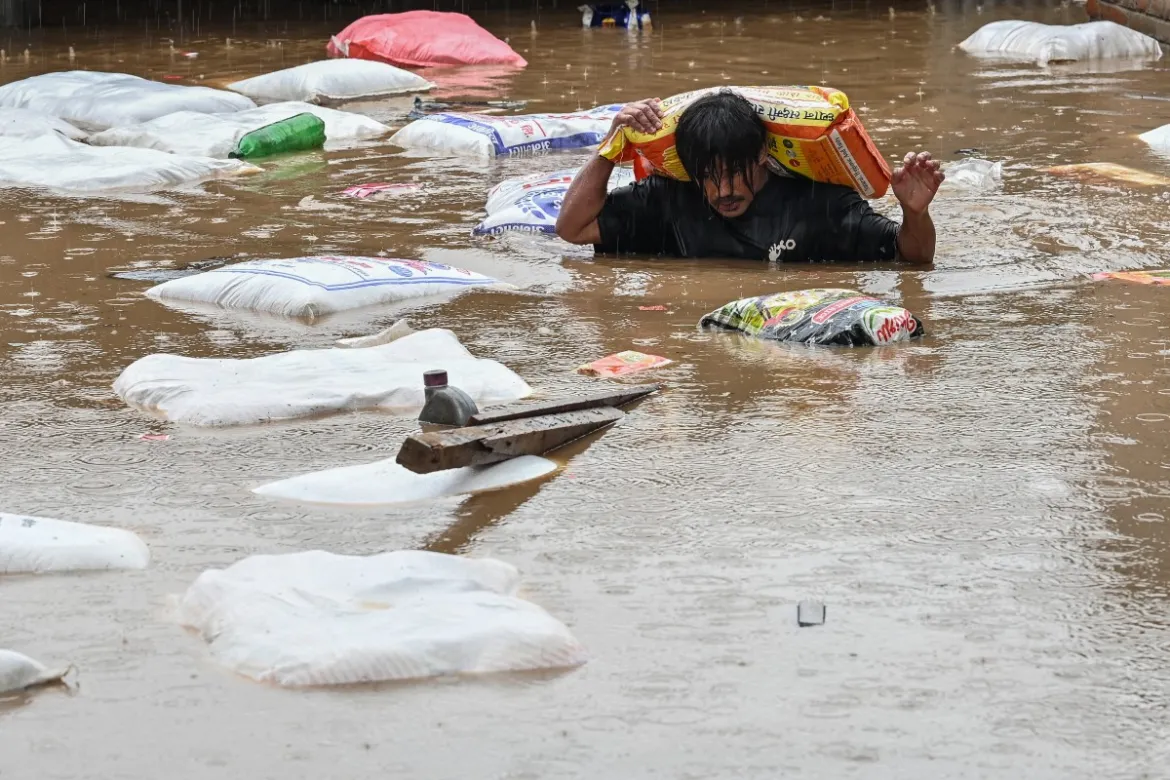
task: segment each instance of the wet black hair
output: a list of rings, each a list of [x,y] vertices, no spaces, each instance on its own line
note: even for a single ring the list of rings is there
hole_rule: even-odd
[[[679,121],[676,131],[676,147],[680,162],[692,180],[701,187],[707,179],[720,184],[720,169],[733,178],[737,174],[745,175],[756,166],[766,143],[766,131],[763,121],[749,101],[730,90],[725,89],[698,99],[686,108]]]

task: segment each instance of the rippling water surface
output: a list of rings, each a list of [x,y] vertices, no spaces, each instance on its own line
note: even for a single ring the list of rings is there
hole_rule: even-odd
[[[384,143],[284,160],[251,179],[144,197],[69,199],[13,189],[0,194],[0,485],[0,510],[128,526],[151,544],[155,564],[143,573],[5,578],[0,591],[0,645],[80,667],[80,690],[0,702],[0,778],[414,778],[1167,777],[1170,365],[1167,289],[1089,282],[1091,272],[1170,265],[1170,193],[1154,188],[1066,181],[1044,172],[1054,164],[1109,161],[1170,176],[1170,165],[1134,137],[1170,121],[1170,65],[1046,69],[971,60],[954,45],[1006,9],[953,13],[770,3],[724,14],[662,10],[652,34],[581,30],[573,14],[515,12],[483,20],[532,62],[522,74],[434,73],[439,95],[527,99],[529,111],[564,110],[717,84],[819,82],[847,90],[881,148],[893,158],[921,146],[950,161],[965,147],[1006,163],[1004,192],[979,196],[944,190],[937,202],[939,260],[926,271],[898,266],[770,268],[747,262],[604,259],[533,237],[470,238],[488,186],[509,175],[579,163],[585,154],[486,163],[411,157]],[[108,270],[226,255],[283,256],[322,252],[422,257],[496,275],[522,290],[476,293],[407,311],[414,325],[451,327],[476,354],[503,360],[545,395],[594,387],[571,369],[610,352],[636,347],[675,359],[656,376],[669,386],[598,440],[563,452],[556,476],[508,491],[405,508],[342,511],[262,500],[248,489],[279,478],[391,456],[413,421],[368,413],[223,433],[168,428],[122,406],[109,387],[121,368],[151,352],[240,357],[315,345],[389,325],[403,311],[373,310],[316,325],[172,311],[140,296],[147,284],[107,278]],[[359,554],[413,546],[499,557],[522,568],[528,596],[568,623],[594,659],[574,672],[323,691],[280,691],[231,676],[208,661],[203,643],[168,622],[168,600],[202,571],[249,555],[317,548]],[[11,56],[26,40],[11,38],[1,80],[67,67],[70,44],[80,66],[216,85],[318,57],[334,24],[260,28],[207,30],[180,42],[199,59],[174,58],[166,41],[139,29],[35,33],[29,64]],[[808,350],[695,331],[699,315],[741,295],[822,285],[852,286],[902,302],[926,320],[930,336],[914,345],[878,350]],[[345,186],[373,181],[422,182],[423,191],[379,202],[331,200]],[[828,603],[825,627],[797,629],[794,603],[808,597]],[[1047,22],[1083,21],[1077,5],[1014,11]],[[400,125],[409,106],[393,101],[359,108]],[[141,432],[166,430],[171,441],[140,442]],[[306,195],[340,209],[303,208]]]

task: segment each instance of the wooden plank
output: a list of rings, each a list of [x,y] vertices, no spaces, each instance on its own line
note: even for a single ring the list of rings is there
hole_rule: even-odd
[[[396,459],[397,463],[414,472],[422,474],[460,467],[486,465],[526,454],[540,455],[552,451],[581,437],[610,426],[625,416],[621,410],[605,407],[508,421],[482,426],[474,426],[412,435],[405,440]]]
[[[548,401],[526,404],[515,404],[486,409],[472,416],[467,425],[484,425],[550,414],[557,414],[588,409],[606,407],[620,407],[659,391],[663,386],[656,384],[627,386],[620,389],[574,398]]]

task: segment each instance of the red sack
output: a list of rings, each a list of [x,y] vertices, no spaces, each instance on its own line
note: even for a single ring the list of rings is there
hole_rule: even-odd
[[[330,41],[326,49],[329,57],[344,57],[380,61],[403,67],[423,67],[453,65],[501,64],[525,68],[527,62],[506,43],[497,38],[464,14],[427,11],[408,12],[365,16],[352,23]]]

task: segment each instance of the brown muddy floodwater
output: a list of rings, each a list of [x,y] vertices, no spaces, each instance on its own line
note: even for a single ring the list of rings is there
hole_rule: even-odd
[[[1090,272],[1170,265],[1170,194],[1159,188],[1071,182],[1044,173],[1053,164],[1107,161],[1170,175],[1170,159],[1156,157],[1134,135],[1170,122],[1170,63],[1107,70],[985,64],[953,47],[1005,9],[930,14],[920,9],[771,6],[740,16],[662,11],[652,34],[581,30],[575,14],[542,15],[534,36],[526,13],[484,19],[532,62],[515,76],[435,75],[441,94],[522,98],[531,111],[563,110],[719,84],[820,82],[846,90],[889,157],[923,146],[949,161],[971,146],[1006,164],[1004,192],[979,197],[944,191],[934,207],[941,240],[935,267],[769,267],[747,262],[603,259],[529,236],[471,239],[488,186],[510,174],[577,165],[587,153],[487,163],[410,157],[386,143],[283,161],[253,179],[134,199],[64,198],[18,190],[0,194],[1,511],[118,525],[139,532],[154,550],[145,572],[5,578],[0,591],[0,644],[52,663],[77,663],[80,688],[0,702],[0,778],[450,778],[1168,778],[1170,666],[1170,326],[1168,289],[1087,281]],[[110,386],[122,367],[151,352],[243,357],[327,342],[389,325],[402,310],[369,310],[344,321],[310,325],[174,312],[140,296],[147,284],[106,278],[107,271],[150,258],[186,262],[217,255],[288,256],[321,252],[401,256],[455,263],[523,286],[522,293],[481,292],[407,311],[414,325],[451,327],[476,354],[503,360],[545,395],[593,386],[571,369],[618,349],[643,348],[677,361],[656,375],[670,387],[601,438],[560,457],[565,469],[536,485],[402,509],[334,510],[263,500],[249,489],[279,478],[391,456],[414,421],[370,412],[225,433],[170,428],[170,442],[138,441],[155,424],[119,403]],[[212,664],[202,641],[170,622],[167,603],[201,572],[253,554],[319,549],[355,554],[421,547],[503,558],[523,570],[527,595],[570,626],[593,660],[572,672],[294,692],[251,683]],[[203,30],[181,42],[198,60],[172,59],[167,41],[140,29],[34,34],[30,63],[7,61],[3,81],[66,67],[70,43],[80,66],[217,84],[318,58],[336,25],[254,30]],[[900,301],[927,321],[923,342],[886,350],[789,348],[695,330],[700,314],[743,295],[821,285],[854,287]],[[297,203],[366,181],[423,182],[423,195],[314,212]],[[825,627],[797,629],[794,603],[808,597],[828,603]],[[1016,9],[1015,15],[1050,22],[1084,21],[1078,6]],[[400,125],[402,102],[357,107]]]

